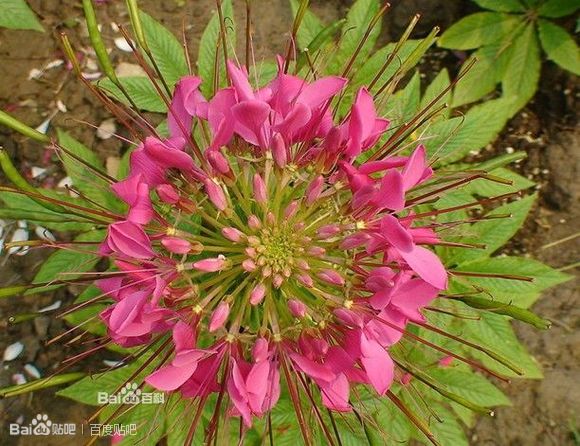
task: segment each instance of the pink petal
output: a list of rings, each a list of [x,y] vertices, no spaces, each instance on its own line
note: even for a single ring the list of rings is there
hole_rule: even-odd
[[[447,272],[441,261],[437,255],[428,249],[419,246],[415,246],[410,252],[399,251],[401,255],[410,268],[414,271],[424,280],[438,289],[442,290],[447,288]]]
[[[436,298],[440,290],[421,279],[411,279],[399,286],[393,294],[391,304],[397,307],[398,310],[408,318],[420,322],[425,320],[419,310],[431,303],[432,300]]]
[[[168,365],[154,372],[145,379],[146,382],[153,387],[159,390],[166,391],[171,391],[177,389],[182,385],[192,376],[195,371],[196,365],[192,365],[191,367],[176,367],[172,365]]]
[[[151,248],[151,244],[147,235],[140,226],[132,222],[127,221],[123,221],[109,225],[107,242],[117,253],[138,259],[149,259],[155,257],[155,254]]]
[[[350,388],[348,380],[344,374],[340,374],[337,378],[328,384],[320,387],[323,406],[333,410],[344,412],[353,410],[348,401]]]
[[[299,354],[291,353],[290,356],[295,365],[304,373],[308,375],[312,378],[316,380],[320,380],[326,382],[330,382],[334,380],[336,376],[327,366],[315,362]]]
[[[227,65],[227,69],[233,86],[237,94],[240,101],[245,101],[254,99],[254,95],[253,90],[249,82],[247,73],[244,68],[238,68],[232,61],[228,61]]]
[[[314,108],[319,106],[342,90],[348,81],[347,79],[333,76],[327,76],[316,81],[305,87],[300,95],[298,100],[309,107]]]
[[[395,211],[399,211],[403,209],[405,205],[405,200],[404,179],[401,173],[396,170],[391,170],[381,179],[381,186],[373,202],[377,207],[390,209]]]
[[[167,117],[169,130],[172,136],[180,136],[187,140],[190,136],[193,112],[195,112],[195,103],[203,98],[194,94],[197,90],[201,82],[200,78],[192,76],[185,76],[177,83]]]
[[[404,189],[407,190],[415,186],[422,178],[427,167],[426,162],[426,153],[424,145],[419,145],[409,158],[402,172],[403,178]]]
[[[267,103],[255,100],[247,100],[237,104],[232,108],[232,112],[237,124],[235,127],[236,132],[249,143],[265,148],[268,144],[266,137],[266,130],[270,128],[267,122],[271,110]]]
[[[182,321],[178,321],[173,328],[172,337],[175,348],[177,352],[188,349],[193,349],[195,346],[195,335],[193,330],[191,326]]]
[[[391,215],[385,215],[381,220],[381,235],[396,249],[401,252],[411,252],[414,247],[413,241],[411,236],[405,228],[400,223],[397,218]]]

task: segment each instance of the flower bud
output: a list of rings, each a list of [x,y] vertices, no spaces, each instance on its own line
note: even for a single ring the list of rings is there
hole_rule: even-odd
[[[210,319],[208,331],[213,332],[222,327],[229,316],[230,308],[229,304],[225,302],[221,302],[212,313]]]
[[[288,307],[292,315],[297,318],[303,318],[306,314],[307,307],[304,303],[300,301],[295,299],[292,299],[288,301]]]
[[[251,305],[257,305],[262,302],[265,296],[266,291],[266,287],[262,284],[258,284],[252,291],[250,294],[250,301]]]

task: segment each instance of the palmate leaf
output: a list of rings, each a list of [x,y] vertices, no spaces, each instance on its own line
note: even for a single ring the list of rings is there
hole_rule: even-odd
[[[504,36],[513,31],[522,18],[514,15],[490,12],[481,12],[467,16],[451,26],[438,40],[438,45],[445,48],[450,48],[464,50],[477,48],[481,46],[491,44],[503,39]]]
[[[502,87],[504,95],[509,96],[514,96],[516,99],[512,107],[512,113],[516,112],[528,102],[534,95],[537,89],[540,73],[541,62],[540,58],[538,41],[533,24],[529,24],[524,29],[515,39],[510,50],[509,62],[502,80]]]
[[[510,52],[509,51],[512,35],[508,34],[504,39],[488,45],[483,46],[470,56],[468,60],[464,63],[461,72],[463,72],[475,59],[475,63],[454,88],[453,93],[452,106],[456,107],[476,101],[495,90],[496,86],[501,80],[504,75],[509,59]],[[513,32],[516,33],[520,27],[516,27]]]
[[[188,73],[188,69],[183,46],[171,32],[160,23],[147,14],[141,11],[140,16],[147,44],[158,67],[164,79],[171,88],[177,81],[180,78]]]
[[[215,69],[216,57],[223,56],[223,46],[221,42],[220,27],[218,12],[216,11],[209,22],[202,35],[199,48],[197,63],[197,68],[199,75],[203,80],[200,88],[206,97],[212,96],[214,88],[213,81],[216,74]],[[227,33],[229,49],[234,48],[236,40],[235,27],[232,4],[232,0],[224,0],[222,3],[222,12],[225,20],[227,20]],[[221,70],[219,72],[222,84],[225,80],[225,69],[223,59],[216,60]]]
[[[329,65],[329,72],[340,73],[349,59],[354,55],[355,51],[367,30],[372,17],[379,11],[380,5],[378,0],[356,0],[348,12],[341,37],[339,46]],[[364,63],[375,44],[380,33],[381,25],[380,20],[374,27],[365,43],[359,53],[353,67],[355,70]]]
[[[539,35],[541,44],[549,59],[565,69],[577,75],[580,75],[580,51],[572,36],[559,26],[547,20],[539,20],[538,25]]]
[[[442,69],[427,87],[422,97],[419,105],[419,109],[422,109],[426,107],[442,92],[450,85],[450,78],[447,69]],[[435,103],[431,105],[434,109],[443,104],[448,103],[451,96],[451,91],[449,91],[444,95]],[[445,117],[449,113],[449,109],[445,111]]]
[[[34,13],[30,8],[25,0],[2,0],[0,4],[0,27],[15,29],[32,30],[43,32],[44,30]]]

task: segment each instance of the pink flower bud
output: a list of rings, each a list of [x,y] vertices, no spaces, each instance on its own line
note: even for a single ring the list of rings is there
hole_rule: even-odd
[[[261,225],[261,223],[257,216],[253,215],[250,215],[248,218],[248,223],[249,227],[253,230],[257,230],[260,229]]]
[[[204,259],[193,263],[193,268],[201,271],[208,272],[214,272],[221,271],[225,267],[226,263],[226,259],[222,256],[221,257]]]
[[[230,167],[228,162],[226,158],[222,154],[219,150],[215,149],[208,149],[205,153],[206,158],[212,167],[219,173],[224,175],[230,172]]]
[[[321,257],[325,255],[326,251],[324,248],[316,246],[313,246],[308,249],[308,253],[313,256],[317,257]]]
[[[251,272],[255,271],[257,267],[254,261],[250,259],[245,259],[242,263],[242,265],[243,269],[247,272]]]
[[[300,283],[308,288],[311,288],[313,285],[313,279],[307,274],[303,273],[296,276],[297,279]]]
[[[438,364],[441,368],[445,368],[450,366],[454,359],[452,356],[446,356],[439,360]]]
[[[225,302],[221,302],[212,313],[210,318],[209,327],[209,332],[213,332],[222,327],[229,316],[230,308],[229,304]]]
[[[318,229],[317,233],[320,238],[324,239],[329,238],[338,234],[341,230],[341,228],[339,224],[331,224],[323,226],[322,227]]]
[[[306,191],[306,202],[309,206],[316,201],[319,197],[322,191],[322,188],[324,181],[323,177],[320,175],[314,179],[309,185]]]
[[[303,318],[306,314],[307,307],[304,303],[300,301],[295,299],[292,299],[288,301],[288,307],[292,315],[297,318]]]
[[[251,305],[257,305],[262,302],[265,296],[266,291],[266,287],[262,284],[258,284],[252,291],[250,295],[250,301]]]
[[[244,251],[248,257],[254,258],[257,256],[257,252],[255,248],[251,247],[246,247]]]
[[[282,276],[278,274],[275,274],[273,277],[272,282],[273,286],[277,289],[282,285],[283,281],[284,280]]]
[[[206,179],[204,183],[205,185],[206,192],[211,202],[221,211],[225,210],[227,206],[227,202],[226,197],[221,186],[211,179]]]
[[[268,224],[272,226],[274,225],[276,221],[276,217],[275,216],[272,212],[268,212],[266,216],[266,220]]]
[[[334,270],[330,269],[324,269],[317,273],[317,277],[322,280],[328,283],[341,286],[345,284],[345,280],[339,273]]]
[[[305,270],[310,270],[310,266],[307,261],[303,259],[300,259],[296,261],[296,265],[298,268],[307,271]]]
[[[334,315],[344,323],[349,326],[354,327],[363,327],[364,323],[362,319],[359,315],[352,311],[345,308],[338,308],[333,311]]]
[[[265,203],[267,200],[267,196],[266,185],[262,177],[257,173],[253,176],[253,188],[254,196],[255,200],[259,203]]]
[[[370,240],[370,236],[365,233],[357,233],[347,237],[341,242],[340,247],[342,249],[352,249],[366,244]]]
[[[283,168],[287,163],[287,150],[286,146],[282,137],[278,132],[273,136],[271,145],[272,155],[275,162],[278,167]]]
[[[285,218],[288,219],[294,216],[297,210],[299,205],[298,201],[294,200],[286,207],[284,214]]]
[[[412,375],[408,373],[405,373],[401,376],[400,381],[403,386],[407,386],[411,381],[412,379]]]
[[[164,237],[161,241],[162,245],[170,252],[178,254],[187,254],[191,249],[191,243],[187,241],[177,237]]]
[[[179,200],[179,195],[177,191],[174,187],[169,184],[162,184],[157,186],[156,190],[159,197],[163,202],[173,204],[177,203]]]
[[[235,228],[231,227],[226,227],[221,230],[223,236],[229,240],[236,243],[241,241],[244,236],[242,232]]]

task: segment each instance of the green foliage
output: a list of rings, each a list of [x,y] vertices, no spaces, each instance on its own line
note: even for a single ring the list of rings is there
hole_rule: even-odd
[[[147,45],[158,68],[163,78],[170,88],[177,82],[177,80],[188,73],[188,69],[183,46],[171,32],[160,23],[144,12],[140,12],[140,18],[142,23]]]
[[[218,12],[216,11],[209,22],[202,35],[200,43],[197,64],[197,69],[200,76],[204,81],[200,88],[204,95],[211,96],[214,90],[214,79],[219,75],[220,85],[225,84],[225,68],[223,60],[223,44],[221,37],[220,24]],[[231,49],[235,47],[236,38],[232,4],[232,0],[224,0],[222,3],[222,15],[226,18],[229,25],[227,31],[227,40],[228,50],[231,54]],[[218,73],[216,73],[216,63],[219,68]]]
[[[25,0],[2,0],[0,6],[0,27],[14,29],[33,30],[43,32],[44,30],[33,11],[30,8]]]
[[[149,78],[145,77],[123,77],[118,79],[121,84],[138,109],[146,111],[162,113],[166,112],[167,108],[166,104],[159,96],[157,91]],[[128,99],[123,93],[113,82],[108,79],[103,79],[98,82],[98,86],[110,96],[127,105],[131,105]]]
[[[80,273],[92,270],[100,258],[95,254],[94,245],[89,244],[86,249],[78,248],[59,248],[47,258],[34,278],[32,283],[37,284],[46,283],[50,284],[53,280],[69,280],[80,277]],[[75,238],[75,241],[101,243],[105,236],[105,231],[99,230],[81,234]],[[55,284],[42,289],[43,291],[60,287],[65,284]]]
[[[497,84],[501,83],[503,95],[516,97],[510,109],[512,115],[524,106],[534,95],[537,89],[540,75],[540,42],[548,58],[563,68],[576,74],[580,73],[580,55],[578,47],[572,36],[559,26],[548,20],[572,14],[579,8],[578,2],[573,0],[543,0],[539,2],[523,3],[516,0],[473,0],[480,6],[495,12],[481,12],[467,16],[450,27],[440,38],[438,43],[441,47],[464,50],[476,49],[475,53],[466,62],[470,64],[475,57],[478,61],[455,90],[454,105],[457,106],[477,101],[495,90]]]

